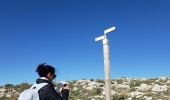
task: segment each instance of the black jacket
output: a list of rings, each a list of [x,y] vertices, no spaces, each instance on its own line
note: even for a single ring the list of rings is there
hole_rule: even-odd
[[[67,90],[63,90],[61,95],[58,93],[56,91],[53,84],[49,81],[47,80],[41,79],[37,79],[36,82],[38,84],[43,83],[47,83],[49,84],[43,87],[38,91],[40,100],[68,100],[69,95],[69,91]]]

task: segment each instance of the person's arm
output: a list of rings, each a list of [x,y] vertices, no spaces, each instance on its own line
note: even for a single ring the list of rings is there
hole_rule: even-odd
[[[60,93],[59,95],[52,86],[48,85],[46,85],[46,86],[41,89],[40,88],[39,94],[40,100],[62,100],[61,95],[60,97]]]
[[[65,89],[63,89],[62,92],[62,98],[61,96],[62,100],[68,100],[69,96],[69,90]]]
[[[62,100],[69,100],[69,92],[70,88],[69,85],[65,85],[62,91],[61,90],[61,94],[62,98],[61,96]]]

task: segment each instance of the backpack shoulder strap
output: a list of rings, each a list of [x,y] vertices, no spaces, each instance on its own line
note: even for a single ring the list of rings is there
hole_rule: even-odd
[[[43,87],[49,84],[47,83],[39,83],[41,84],[34,83],[31,87],[31,89],[36,89],[38,91]]]

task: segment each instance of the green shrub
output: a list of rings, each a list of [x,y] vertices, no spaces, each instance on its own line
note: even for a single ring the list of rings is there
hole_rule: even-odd
[[[122,84],[124,80],[122,79],[118,79],[116,81],[118,84]]]
[[[112,100],[125,100],[129,97],[128,96],[127,94],[121,94],[119,95],[117,94],[112,96]]]
[[[130,88],[136,87],[141,85],[142,83],[142,81],[134,80],[130,82]]]
[[[100,83],[104,83],[104,80],[101,80],[97,79],[96,82]]]
[[[101,95],[99,94],[101,94],[103,90],[100,88],[94,88],[93,90],[89,91],[89,96]]]
[[[31,84],[25,83],[26,82],[22,83],[19,85],[20,89],[19,87],[20,91],[21,92],[31,87]]]
[[[143,82],[144,83],[150,85],[152,85],[152,83],[155,83],[156,79],[148,79]]]
[[[130,91],[134,91],[138,90],[134,87],[130,88]]]

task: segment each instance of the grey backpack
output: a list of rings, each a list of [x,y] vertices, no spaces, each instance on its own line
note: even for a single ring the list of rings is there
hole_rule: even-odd
[[[18,99],[19,100],[40,100],[39,97],[38,91],[43,87],[49,83],[42,83],[38,84],[36,83],[32,85],[31,88],[28,89],[23,91],[20,95]]]

